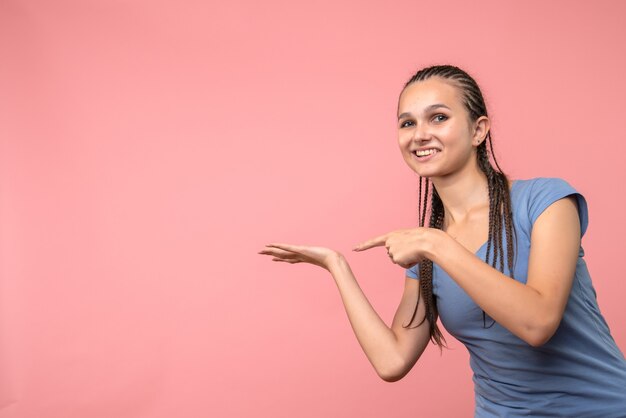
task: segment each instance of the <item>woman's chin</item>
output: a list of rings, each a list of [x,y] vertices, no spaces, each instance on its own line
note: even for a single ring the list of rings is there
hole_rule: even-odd
[[[423,168],[425,167],[411,167],[414,172],[421,177],[426,178],[436,177],[438,173],[434,170],[428,170]]]

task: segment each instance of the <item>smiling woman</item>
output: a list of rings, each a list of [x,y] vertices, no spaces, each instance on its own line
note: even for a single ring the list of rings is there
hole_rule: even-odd
[[[273,243],[259,253],[273,256],[274,261],[292,263],[308,262],[328,270],[335,280],[355,335],[379,376],[387,381],[397,381],[409,372],[431,340],[441,347],[446,344],[437,323],[439,316],[445,329],[467,347],[474,376],[476,417],[551,416],[626,417],[626,360],[614,341],[596,302],[595,293],[583,256],[581,240],[588,226],[587,204],[583,196],[561,178],[540,178],[510,181],[497,164],[491,144],[490,121],[480,89],[472,77],[458,67],[443,65],[421,69],[407,82],[400,95],[398,106],[398,144],[406,164],[420,176],[419,227],[393,231],[355,246],[357,252],[384,245],[392,262],[406,268],[405,289],[390,328],[382,321],[361,290],[344,255],[328,248]]]

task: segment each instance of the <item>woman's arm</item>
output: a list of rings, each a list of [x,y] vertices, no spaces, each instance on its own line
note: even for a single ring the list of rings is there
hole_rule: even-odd
[[[401,326],[407,325],[418,301],[419,288],[417,280],[406,278],[404,293],[390,329],[380,318],[364,295],[343,255],[328,248],[322,247],[282,244],[277,243],[268,245],[258,253],[275,257],[271,260],[293,264],[302,262],[316,265],[329,271],[335,280],[350,322],[360,344],[379,376],[389,382],[401,379],[413,366],[424,350],[430,338],[429,331],[429,322],[426,320],[418,326],[425,313],[424,303],[420,302],[416,318],[409,329]]]
[[[441,230],[431,247],[431,253],[425,256],[445,270],[470,297],[493,319],[517,336],[533,346],[540,346],[549,340],[558,328],[571,290],[581,239],[580,223],[575,198],[571,196],[554,202],[536,219],[532,230],[527,283],[523,284],[508,277],[490,266],[470,252]]]
[[[418,301],[419,287],[419,281],[406,277],[404,292],[390,328],[380,318],[369,302],[359,286],[347,262],[343,257],[339,257],[336,261],[330,264],[329,268],[338,288],[351,325],[357,338],[367,357],[380,377],[384,380],[390,382],[399,380],[407,374],[421,355],[429,342],[429,323],[426,319],[421,325],[415,326],[424,318],[425,308],[421,297],[416,316],[409,328],[403,328],[402,325],[407,325]]]

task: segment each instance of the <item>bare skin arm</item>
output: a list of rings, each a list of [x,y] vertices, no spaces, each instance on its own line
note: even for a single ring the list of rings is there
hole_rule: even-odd
[[[416,327],[415,326],[424,317],[424,304],[420,301],[416,318],[410,328],[403,328],[402,325],[407,325],[411,317],[417,302],[419,289],[417,280],[406,278],[404,291],[390,329],[379,317],[363,293],[345,260],[340,260],[337,264],[333,265],[330,270],[340,292],[343,303],[351,325],[360,344],[369,360],[383,380],[391,382],[403,378],[413,366],[426,348],[429,340],[429,326],[427,321]]]
[[[419,288],[417,280],[406,278],[404,292],[391,326],[389,328],[373,308],[358,284],[345,258],[340,254],[326,248],[298,246],[283,244],[271,244],[259,253],[275,256],[273,260],[291,263],[306,262],[320,266],[328,270],[334,278],[350,323],[360,345],[379,376],[384,380],[390,382],[397,381],[407,374],[423,352],[429,341],[429,325],[427,320],[418,326],[414,326],[424,317],[424,307],[421,301],[415,319],[410,328],[403,328],[402,325],[407,325],[417,302]]]
[[[580,245],[580,226],[576,203],[572,196],[554,203],[542,213],[536,221],[532,229],[527,283],[523,284],[505,276],[482,261],[459,244],[449,243],[444,250],[436,251],[433,255],[433,261],[441,266],[465,291],[478,305],[496,321],[532,346],[540,346],[550,339],[560,324],[571,289]]]
[[[429,228],[396,231],[374,239],[359,246],[358,250],[385,245],[396,263],[406,266],[421,258],[428,258],[445,270],[456,283],[491,317],[501,325],[532,346],[540,346],[549,340],[558,328],[571,290],[580,243],[580,223],[576,203],[573,197],[559,200],[548,207],[533,224],[527,283],[523,284],[506,276],[477,257],[442,231]]]

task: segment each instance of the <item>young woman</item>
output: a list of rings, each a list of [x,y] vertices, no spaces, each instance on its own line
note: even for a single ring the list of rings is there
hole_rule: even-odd
[[[509,181],[498,165],[491,146],[490,121],[480,89],[467,72],[450,65],[422,68],[407,82],[400,95],[398,109],[398,134],[400,150],[407,165],[420,176],[420,227],[393,231],[358,245],[356,251],[384,245],[392,262],[406,268],[405,290],[390,328],[382,321],[363,294],[344,256],[328,248],[272,243],[259,253],[273,256],[273,261],[315,264],[329,271],[335,280],[357,339],[380,377],[387,381],[397,381],[409,372],[431,340],[441,347],[445,343],[436,321],[440,317],[445,329],[469,349],[475,389],[475,417],[551,416],[574,417],[626,417],[626,360],[617,346],[598,306],[580,242],[588,223],[586,199],[562,179],[549,178]],[[497,170],[490,164],[489,149]],[[429,224],[424,226],[429,211]]]

